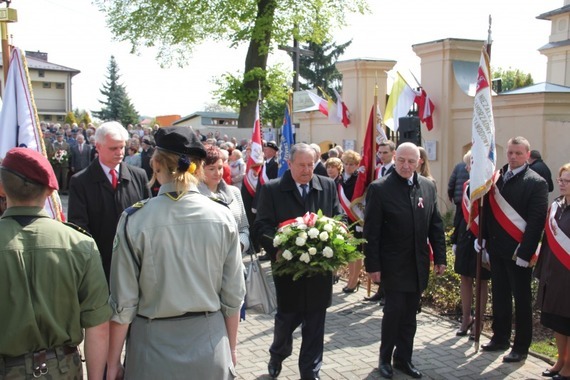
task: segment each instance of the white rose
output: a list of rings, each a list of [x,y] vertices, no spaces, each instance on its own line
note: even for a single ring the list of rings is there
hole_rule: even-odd
[[[285,259],[289,261],[293,258],[293,254],[289,250],[285,250],[282,254],[281,256]]]
[[[302,231],[304,232],[300,232],[298,236],[304,239],[307,239],[308,236],[306,232]]]
[[[319,238],[321,241],[325,241],[329,238],[329,234],[325,231],[324,231],[319,234]]]
[[[295,243],[297,246],[301,246],[305,245],[306,241],[307,240],[301,237],[297,237]]]
[[[313,239],[317,238],[319,234],[319,230],[318,229],[313,227],[314,228],[309,229],[308,232],[308,236]]]
[[[317,253],[317,249],[314,247],[312,247],[308,249],[308,253],[312,256],[316,254]]]
[[[306,252],[305,252],[300,256],[299,260],[303,262],[308,263],[310,262],[310,255]]]
[[[342,234],[346,235],[348,232],[343,226],[340,226],[340,230]]]
[[[323,227],[324,231],[329,232],[329,233],[332,232],[333,228],[334,227],[330,224],[325,224]]]
[[[297,228],[301,230],[305,230],[307,229],[307,225],[305,224],[301,224],[297,225]]]
[[[276,235],[273,240],[273,244],[275,248],[276,247],[282,244],[282,240],[280,236],[281,235]]]
[[[332,258],[334,253],[332,249],[328,246],[323,249],[323,256],[325,256],[327,258]]]
[[[336,235],[335,239],[336,239],[344,241],[344,237],[342,235],[338,234],[339,235]]]
[[[291,232],[291,228],[289,226],[285,226],[287,227],[284,227],[283,232],[285,235],[289,235]]]

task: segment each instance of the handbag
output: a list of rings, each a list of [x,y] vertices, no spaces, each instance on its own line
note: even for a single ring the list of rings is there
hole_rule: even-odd
[[[250,261],[247,268],[246,289],[246,296],[245,298],[246,308],[250,308],[260,306],[264,314],[271,314],[277,307],[276,295],[268,282],[259,262],[257,254],[250,254]]]

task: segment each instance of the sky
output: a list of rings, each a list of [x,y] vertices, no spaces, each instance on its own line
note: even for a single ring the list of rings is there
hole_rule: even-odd
[[[107,69],[111,55],[115,56],[119,69],[120,79],[139,114],[149,116],[177,114],[183,116],[203,110],[206,104],[214,103],[212,79],[227,72],[236,73],[243,70],[247,46],[231,49],[226,44],[206,42],[194,50],[186,67],[160,68],[153,50],[145,49],[138,55],[130,54],[130,44],[116,42],[106,26],[104,15],[88,0],[12,0],[11,7],[18,11],[18,22],[7,25],[11,43],[23,50],[47,52],[49,62],[80,70],[73,80],[73,109],[100,110],[102,97],[100,90],[106,81]],[[546,58],[536,50],[548,42],[551,25],[549,21],[535,19],[539,14],[562,7],[565,0],[395,0],[369,0],[371,15],[348,15],[347,26],[334,32],[334,40],[340,44],[352,39],[352,43],[340,60],[360,58],[390,59],[398,62],[396,68],[405,74],[410,71],[420,80],[420,61],[412,49],[412,45],[447,38],[458,38],[482,40],[487,39],[488,15],[492,16],[493,49],[491,63],[492,67],[515,68],[531,74],[536,83],[546,81]],[[279,62],[292,67],[291,61],[285,52],[277,50],[269,59],[270,64]]]

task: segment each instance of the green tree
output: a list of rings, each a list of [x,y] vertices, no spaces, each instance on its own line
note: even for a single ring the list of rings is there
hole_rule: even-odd
[[[92,120],[89,114],[86,110],[79,110],[77,107],[74,111],[74,113],[75,117],[79,124],[82,123],[86,126],[90,123],[92,123]]]
[[[127,94],[125,87],[119,81],[120,78],[118,66],[113,55],[111,56],[108,68],[107,82],[106,82],[100,92],[106,99],[98,101],[103,105],[102,110],[93,112],[94,116],[104,121],[114,120],[120,122],[124,125],[138,122],[138,115],[130,99]]]
[[[275,126],[278,121],[280,124],[283,117],[284,109],[288,97],[287,80],[289,73],[285,71],[282,65],[279,64],[269,68],[267,76],[261,88],[262,94],[267,94],[262,99],[260,110],[262,120],[269,121]],[[242,78],[240,74],[235,75],[230,73],[226,73],[213,81],[218,87],[212,92],[218,99],[220,105],[234,109],[238,109],[240,105],[240,100],[244,94],[244,88],[242,82]],[[253,127],[253,118],[251,125]],[[257,71],[253,70],[254,74]]]
[[[106,14],[107,22],[111,31],[119,41],[127,41],[131,43],[132,51],[136,52],[140,46],[157,48],[159,61],[163,64],[170,64],[174,60],[180,65],[186,64],[193,48],[205,40],[228,41],[233,46],[245,43],[249,43],[241,83],[243,88],[239,102],[240,111],[239,122],[240,127],[249,127],[253,125],[259,82],[265,82],[268,55],[276,44],[289,44],[292,38],[302,42],[313,41],[317,43],[330,38],[330,34],[346,24],[346,15],[356,12],[365,13],[368,9],[366,0],[340,0],[334,1],[312,0],[301,1],[295,0],[260,0],[254,1],[232,0],[189,1],[185,0],[94,0],[100,10]]]
[[[71,111],[66,114],[65,120],[64,122],[71,125],[74,123],[78,124],[77,123],[77,121],[73,112]]]
[[[300,88],[306,90],[316,88],[319,86],[323,89],[333,88],[340,92],[341,86],[342,75],[337,69],[335,64],[338,59],[346,50],[352,42],[351,40],[343,44],[337,46],[335,42],[326,42],[320,43],[310,42],[302,48],[313,51],[313,57],[301,55],[300,59],[299,76],[304,79],[305,83],[300,82]]]
[[[501,81],[502,92],[513,90],[517,88],[525,87],[534,84],[534,81],[531,74],[520,71],[522,70],[509,68],[508,71],[500,67],[498,68],[493,68],[492,71],[494,80],[500,77]]]

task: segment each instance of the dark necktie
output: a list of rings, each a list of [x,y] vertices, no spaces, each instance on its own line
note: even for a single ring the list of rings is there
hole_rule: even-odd
[[[307,197],[307,191],[308,185],[306,184],[302,184],[301,186],[300,184],[302,191],[301,195],[303,199],[304,201]]]
[[[386,172],[386,168],[384,165],[381,170],[381,177],[384,177]]]
[[[118,181],[116,171],[115,169],[111,169],[109,172],[111,176],[111,181],[113,189],[116,189],[118,184]]]
[[[510,180],[513,176],[514,175],[512,171],[508,170],[504,176],[504,181],[505,183]]]

